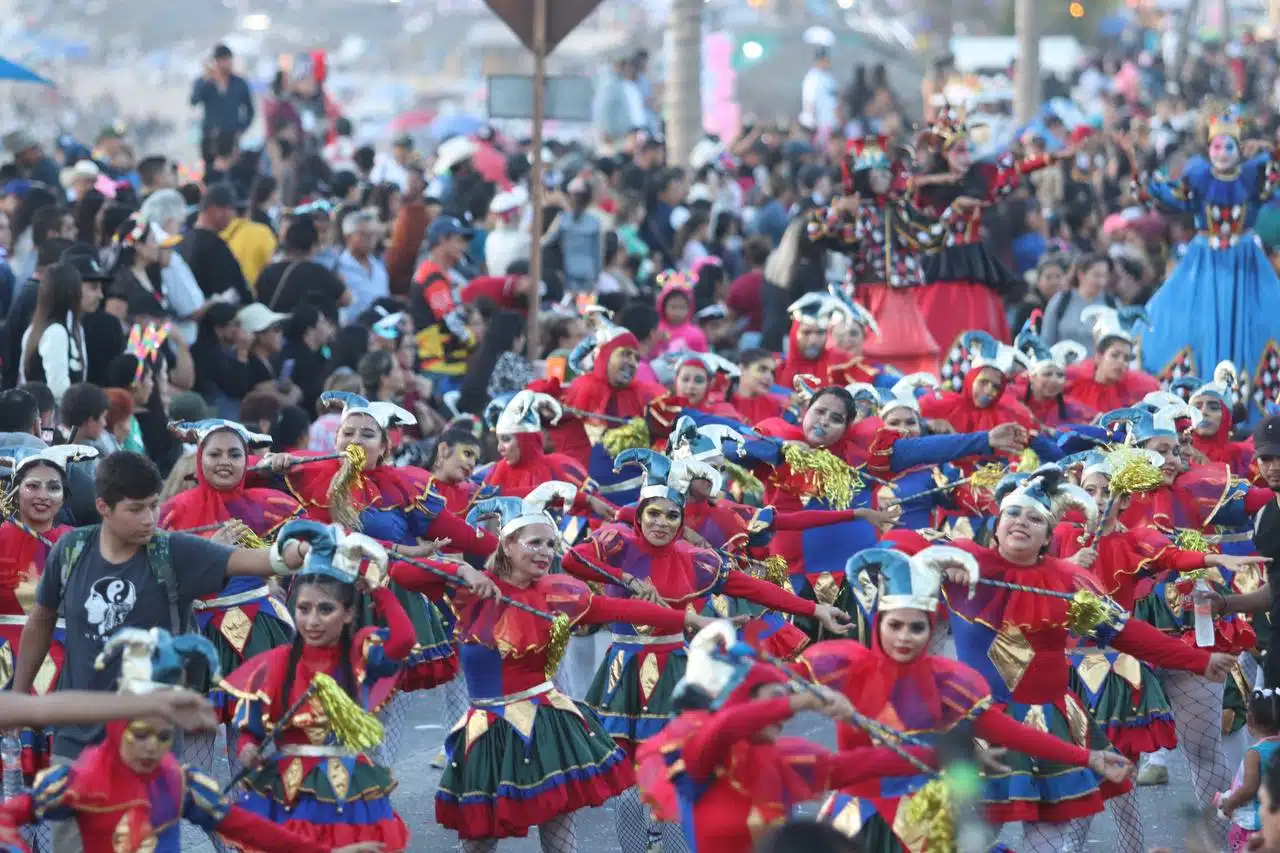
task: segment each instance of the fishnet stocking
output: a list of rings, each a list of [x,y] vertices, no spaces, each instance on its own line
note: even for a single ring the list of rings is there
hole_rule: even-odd
[[[1131,791],[1107,801],[1117,827],[1118,853],[1145,853],[1144,831],[1135,790]]]
[[[459,848],[462,853],[495,853],[497,846],[497,839],[470,839],[468,840],[460,840]]]
[[[631,787],[621,793],[614,801],[616,830],[621,853],[647,853],[649,841],[649,816],[647,808],[641,803],[636,787]]]
[[[372,752],[372,756],[376,763],[388,768],[393,768],[399,755],[408,716],[408,707],[412,694],[399,693],[386,703],[378,716],[384,727],[384,736],[382,744]]]
[[[540,846],[543,853],[576,853],[576,834],[573,814],[569,813],[558,817],[539,825],[538,829]]]
[[[470,706],[468,693],[465,680],[459,673],[455,678],[443,685],[444,701],[450,727],[455,723],[468,711]]]
[[[182,763],[213,777],[214,773],[214,758],[217,741],[217,732],[212,733],[185,733],[182,738]],[[181,825],[181,850],[186,851],[208,851],[212,849],[221,853],[225,849],[221,843],[198,826],[185,821]]]
[[[1238,659],[1242,669],[1244,676],[1245,683],[1249,691],[1262,687],[1262,671],[1258,661],[1251,652],[1242,652]]]
[[[1084,853],[1083,843],[1088,832],[1089,818],[1082,818],[1067,823],[1023,822],[1023,844],[1021,849],[1027,853]]]
[[[53,853],[51,824],[43,822],[22,827],[21,834],[32,853]]]
[[[1189,763],[1196,798],[1201,807],[1209,807],[1214,794],[1228,789],[1231,782],[1231,773],[1226,763],[1222,748],[1221,725],[1223,694],[1223,685],[1213,683],[1202,677],[1188,672],[1161,672],[1161,679],[1173,708],[1178,741]],[[1215,816],[1213,826],[1221,832],[1223,842],[1228,824]]]
[[[663,824],[661,828],[663,833],[663,853],[691,853],[688,840],[684,833],[684,828],[678,824]]]

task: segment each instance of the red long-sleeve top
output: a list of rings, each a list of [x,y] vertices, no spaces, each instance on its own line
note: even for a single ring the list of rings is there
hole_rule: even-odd
[[[887,748],[861,747],[832,753],[780,739],[774,743],[755,743],[749,739],[764,728],[782,724],[792,716],[790,699],[786,696],[754,701],[700,719],[697,729],[684,744],[682,754],[687,775],[698,784],[709,784],[692,809],[696,849],[710,851],[743,851],[753,849],[756,832],[787,819],[794,804],[773,796],[757,796],[761,787],[774,788],[767,776],[796,772],[811,789],[810,796],[884,776],[907,776],[917,772],[913,765]],[[907,751],[924,762],[933,760],[933,750],[914,748]]]
[[[1129,529],[1121,527],[1098,538],[1094,544],[1098,555],[1089,569],[1103,591],[1126,610],[1132,611],[1136,601],[1150,592],[1150,588],[1169,572],[1185,572],[1205,567],[1205,553],[1178,549],[1167,537],[1150,527]],[[1051,554],[1068,560],[1086,547],[1080,541],[1083,528],[1073,524],[1060,524],[1055,530]]]

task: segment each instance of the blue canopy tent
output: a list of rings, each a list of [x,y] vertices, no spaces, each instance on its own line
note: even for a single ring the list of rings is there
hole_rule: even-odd
[[[35,83],[45,85],[54,85],[51,81],[25,67],[0,57],[0,81]]]

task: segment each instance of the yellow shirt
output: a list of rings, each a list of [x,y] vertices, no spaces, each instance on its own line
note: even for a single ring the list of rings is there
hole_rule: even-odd
[[[235,218],[220,235],[227,244],[238,261],[246,281],[256,296],[256,282],[262,271],[271,261],[277,246],[277,240],[271,229],[264,225],[245,218]]]

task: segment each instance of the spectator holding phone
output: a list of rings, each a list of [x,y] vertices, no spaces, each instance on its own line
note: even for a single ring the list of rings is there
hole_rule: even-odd
[[[302,392],[292,380],[292,374],[296,363],[294,359],[284,359],[276,369],[277,360],[284,347],[282,327],[291,315],[275,312],[260,303],[251,303],[237,312],[237,319],[244,332],[252,337],[247,360],[250,390],[276,393],[285,405],[296,405],[302,400]]]

